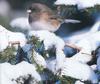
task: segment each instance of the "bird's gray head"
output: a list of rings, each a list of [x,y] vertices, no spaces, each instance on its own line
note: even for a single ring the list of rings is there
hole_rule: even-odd
[[[51,9],[44,4],[38,3],[33,3],[29,8],[27,12],[29,13],[29,20],[30,24],[32,21],[36,21],[40,19],[42,14],[46,14],[44,15],[48,14],[46,15],[52,15],[53,13]],[[45,17],[46,17],[46,16],[45,15]]]

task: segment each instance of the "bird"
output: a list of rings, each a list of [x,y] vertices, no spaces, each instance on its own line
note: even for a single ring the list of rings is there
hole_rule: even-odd
[[[11,20],[10,25],[15,30],[22,32],[25,34],[29,32],[30,31],[36,30],[34,31],[41,30],[48,30],[48,31],[56,33],[56,31],[57,31],[62,28],[60,26],[64,23],[69,23],[76,24],[74,23],[79,23],[82,21],[71,19],[61,19],[64,17],[62,17],[57,13],[56,15],[55,11],[54,11],[44,4],[40,3],[34,3],[28,8],[27,13],[28,11],[28,16],[26,17],[19,17]]]
[[[60,22],[57,17],[50,8],[45,5],[46,4],[37,3],[33,3],[29,8],[27,11],[29,13],[29,17],[28,20],[29,18],[29,23],[34,29],[35,30],[48,30],[53,32],[57,30],[59,28]]]
[[[44,4],[40,3],[33,3],[29,8],[27,11],[29,15],[28,19],[29,23],[33,29],[34,30],[47,30],[51,32],[55,32],[56,31],[60,28],[61,24],[66,23],[80,23],[80,21],[71,19],[62,19],[62,17],[57,14],[50,8]]]

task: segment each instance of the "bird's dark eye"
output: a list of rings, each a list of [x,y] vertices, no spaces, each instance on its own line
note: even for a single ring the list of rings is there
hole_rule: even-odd
[[[36,8],[34,8],[30,7],[29,10],[33,11],[31,12],[36,12],[37,11]]]
[[[58,18],[56,17],[50,17],[50,19],[55,20]]]
[[[38,11],[34,8],[30,10],[34,11],[32,12],[34,12]]]
[[[58,19],[56,18],[50,18],[53,19]]]

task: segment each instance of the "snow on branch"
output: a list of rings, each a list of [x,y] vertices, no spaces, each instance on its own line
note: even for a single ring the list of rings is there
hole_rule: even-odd
[[[98,0],[69,0],[71,1],[67,0],[58,0],[54,3],[57,5],[77,5],[78,7],[78,9],[83,9],[91,7],[94,7],[96,5],[100,5],[100,1]]]
[[[43,61],[45,66],[46,64],[46,68],[47,68],[53,72],[55,74],[69,76],[77,79],[84,80],[84,81],[89,80],[93,83],[97,83],[98,81],[96,74],[94,72],[86,63],[92,59],[91,53],[91,49],[90,49],[91,47],[88,48],[82,47],[84,49],[80,50],[81,51],[73,56],[74,57],[69,58],[65,58],[65,55],[63,51],[61,50],[65,47],[64,46],[60,47],[61,44],[59,43],[61,43],[59,39],[58,40],[57,36],[53,35],[54,34],[47,31],[33,31],[28,34],[31,36],[33,35],[39,38],[41,42],[42,39],[44,42],[45,49],[49,49],[54,45],[55,45],[56,51],[56,59],[44,59],[41,55],[39,56],[34,56],[36,57],[32,56],[35,58],[39,60],[41,59],[38,57],[42,57],[43,60],[40,60],[42,61],[40,64],[40,61],[38,61],[37,62],[40,66]],[[79,67],[81,66],[84,70],[85,71],[87,71],[87,73],[83,72]],[[87,40],[86,39],[86,44],[89,46],[91,46],[87,44],[89,44]],[[81,74],[81,76],[78,74],[82,73],[84,74]],[[81,41],[84,42],[85,45],[85,41]],[[82,54],[85,53],[87,54]],[[77,66],[77,70],[76,68]],[[74,71],[75,69],[75,73]]]
[[[63,52],[63,51],[65,44],[63,40],[54,34],[48,31],[44,30],[40,31],[33,31],[29,32],[29,36],[33,36],[32,35],[37,37],[41,40],[39,41],[43,41],[44,43],[44,49],[47,50],[53,47],[57,48],[56,49],[56,54],[57,66],[57,70],[60,69],[63,64],[63,59],[64,61],[65,56]],[[60,53],[61,51],[62,53],[63,54]],[[60,56],[60,60],[59,58]]]
[[[2,51],[8,47],[10,45],[8,44],[16,43],[20,43],[20,45],[21,47],[25,45],[27,41],[25,35],[22,33],[16,32],[12,32],[8,30],[2,26],[0,24],[0,51]]]
[[[98,83],[98,78],[96,74],[90,66],[86,64],[87,62],[91,61],[92,57],[91,52],[97,49],[100,45],[100,38],[99,40],[100,35],[100,31],[98,31],[98,26],[99,28],[100,24],[98,21],[97,23],[95,23],[91,30],[86,34],[82,36],[85,36],[85,38],[80,38],[79,40],[75,40],[78,42],[72,41],[76,45],[74,46],[70,43],[69,42],[67,46],[69,46],[73,48],[79,48],[79,52],[76,53],[76,54],[69,58],[67,57],[66,56],[63,50],[64,50],[66,44],[63,39],[57,36],[53,33],[45,30],[37,31],[30,31],[28,36],[29,38],[33,36],[39,39],[39,41],[43,43],[44,50],[46,51],[50,49],[55,48],[55,53],[56,53],[54,58],[51,57],[51,54],[49,57],[47,52],[47,54],[46,54],[48,58],[46,59],[38,52],[34,49],[34,43],[33,46],[30,42],[29,46],[27,43],[26,45],[26,40],[25,36],[21,33],[16,33],[9,31],[3,27],[1,25],[0,28],[1,35],[0,38],[0,46],[4,45],[2,46],[4,47],[0,47],[0,48],[5,49],[9,44],[9,40],[11,43],[11,41],[16,43],[18,41],[20,42],[21,46],[22,47],[24,52],[28,54],[28,53],[31,54],[30,51],[31,50],[33,51],[32,55],[31,55],[36,63],[37,64],[40,66],[42,66],[44,70],[46,68],[53,72],[54,75],[65,76],[67,76],[84,81],[90,80],[89,81],[93,82],[91,83]],[[7,83],[8,84],[12,84],[12,82],[16,82],[16,79],[19,78],[24,78],[19,76],[24,76],[25,78],[30,77],[30,75],[31,73],[33,77],[39,81],[42,79],[36,70],[37,69],[36,64],[34,67],[34,63],[32,64],[30,64],[26,62],[22,62],[16,65],[11,65],[8,63],[4,63],[0,64],[1,68],[2,68],[2,78],[4,78],[3,84]],[[97,64],[97,68],[99,71],[99,61],[100,59],[98,59]],[[2,40],[3,38],[4,40],[4,41],[6,45],[5,46]],[[11,71],[13,73],[8,73],[7,71]],[[4,70],[6,73],[3,72]],[[15,73],[16,75],[16,76],[14,75]],[[6,76],[7,74],[8,78]],[[35,41],[36,43],[36,38]],[[77,36],[76,37],[77,39]],[[22,68],[19,68],[20,67]],[[25,70],[27,71],[24,71]],[[17,73],[19,74],[16,74]]]
[[[39,82],[40,80],[41,82],[41,78],[39,74],[36,70],[35,66],[24,61],[16,65],[12,65],[8,63],[4,63],[0,64],[0,70],[1,68],[0,72],[1,74],[0,75],[2,76],[0,76],[2,80],[1,81],[0,80],[1,84],[17,84],[17,81],[14,80],[18,80],[16,79],[19,78],[21,75],[24,79],[24,77],[29,75],[30,73],[31,75],[35,80]],[[26,82],[24,81],[26,80],[22,80],[22,83]],[[20,81],[19,79],[18,81]]]

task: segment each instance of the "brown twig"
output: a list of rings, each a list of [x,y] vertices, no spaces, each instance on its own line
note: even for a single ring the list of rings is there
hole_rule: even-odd
[[[70,47],[71,48],[77,49],[79,52],[81,49],[82,48],[77,46],[77,45],[70,43],[66,42],[65,45],[66,46]]]
[[[18,41],[13,41],[15,42],[11,41],[10,40],[9,45],[11,44],[12,45],[17,45],[15,44],[20,45],[20,42]]]

